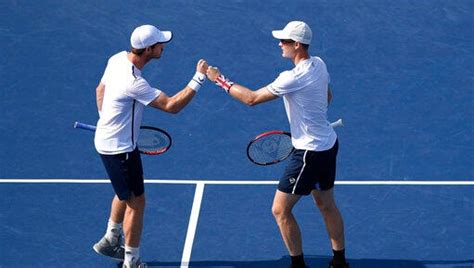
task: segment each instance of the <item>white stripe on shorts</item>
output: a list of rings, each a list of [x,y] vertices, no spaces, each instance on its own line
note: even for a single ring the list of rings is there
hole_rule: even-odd
[[[303,157],[303,165],[300,171],[294,186],[292,192],[293,195],[295,192],[295,190],[302,174],[306,165],[306,155],[308,151],[309,150],[306,150]]]

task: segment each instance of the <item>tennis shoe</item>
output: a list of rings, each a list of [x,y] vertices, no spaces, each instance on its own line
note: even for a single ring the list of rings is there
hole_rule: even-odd
[[[347,263],[341,264],[334,264],[332,260],[329,264],[329,268],[349,268],[349,263],[345,262]]]
[[[127,262],[124,262],[122,266],[122,268],[147,268],[147,267],[146,263],[141,262],[141,260],[140,259],[132,258],[132,260]]]
[[[123,261],[124,260],[125,250],[121,243],[122,238],[119,236],[116,244],[112,244],[106,237],[104,237],[98,242],[93,246],[94,251],[101,255],[112,258],[119,261]]]

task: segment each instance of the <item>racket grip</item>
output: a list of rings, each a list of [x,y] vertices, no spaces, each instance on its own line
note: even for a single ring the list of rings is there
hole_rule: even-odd
[[[96,130],[96,126],[86,124],[79,122],[75,122],[74,124],[74,128],[84,129],[87,130],[94,131]]]
[[[342,119],[338,119],[337,121],[333,122],[330,124],[332,128],[343,126],[343,122]]]

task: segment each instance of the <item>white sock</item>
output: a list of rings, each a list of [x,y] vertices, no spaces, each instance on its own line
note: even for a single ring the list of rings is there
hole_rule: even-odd
[[[113,245],[116,245],[118,242],[119,236],[121,235],[122,231],[122,223],[116,223],[109,219],[105,236],[109,242]]]
[[[136,248],[125,245],[125,255],[124,262],[130,262],[135,259],[136,260],[140,259],[139,258],[139,249],[138,247]]]

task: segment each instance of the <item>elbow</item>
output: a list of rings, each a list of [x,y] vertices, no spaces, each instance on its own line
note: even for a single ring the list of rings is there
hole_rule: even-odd
[[[259,103],[258,102],[256,98],[247,98],[243,100],[243,103],[250,107],[255,105]]]
[[[244,103],[246,104],[246,105],[250,107],[254,106],[258,103],[254,101],[248,101]]]
[[[181,109],[179,109],[176,107],[170,107],[166,110],[168,113],[175,114],[179,113]]]
[[[166,110],[168,113],[175,114],[179,113],[181,111],[182,107],[179,107],[181,106],[174,104],[168,105]]]

